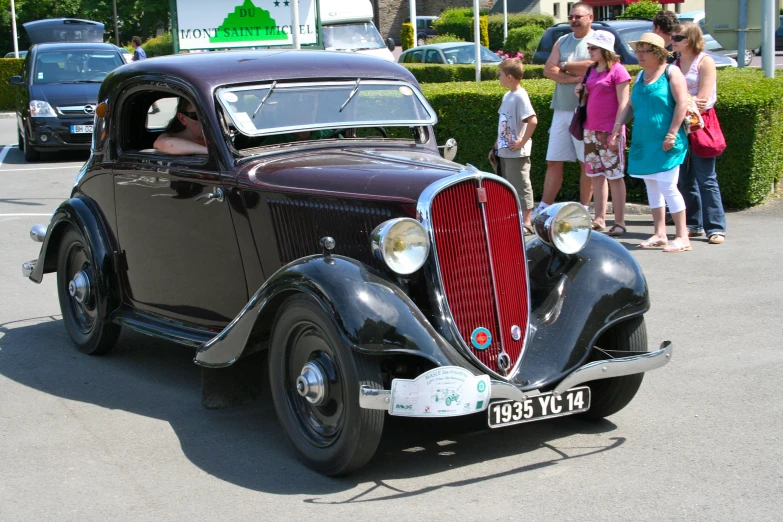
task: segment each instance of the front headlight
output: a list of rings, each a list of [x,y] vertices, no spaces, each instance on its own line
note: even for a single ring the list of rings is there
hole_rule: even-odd
[[[35,100],[31,100],[29,104],[30,115],[33,117],[58,117],[54,111],[50,105],[45,101]]]
[[[416,220],[409,218],[397,218],[381,223],[371,234],[371,247],[374,256],[385,263],[390,269],[399,274],[404,275],[410,274],[418,270],[425,262],[429,252],[430,244],[428,236],[423,226]]]
[[[551,245],[564,254],[574,254],[582,250],[589,240],[592,231],[590,214],[583,206],[577,203],[570,202],[553,204],[540,212],[536,217],[533,224],[537,234],[542,240]]]

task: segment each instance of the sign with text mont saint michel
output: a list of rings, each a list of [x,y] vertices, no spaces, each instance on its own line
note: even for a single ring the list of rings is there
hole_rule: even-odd
[[[179,48],[183,50],[214,49],[241,47],[260,47],[292,45],[291,27],[291,9],[290,0],[176,0]],[[315,0],[299,0],[299,22],[300,44],[304,45],[317,43],[317,31],[315,11]]]

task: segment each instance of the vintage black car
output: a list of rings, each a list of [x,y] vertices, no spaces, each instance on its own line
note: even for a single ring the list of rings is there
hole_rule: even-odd
[[[70,198],[59,206],[47,227],[35,226],[30,235],[43,243],[38,259],[23,264],[23,273],[35,282],[55,271],[64,324],[75,345],[88,355],[110,351],[122,327],[194,347],[196,364],[205,367],[204,385],[221,381],[240,393],[230,371],[259,356],[267,361],[272,399],[284,431],[303,462],[328,475],[345,474],[368,463],[376,450],[387,414],[435,418],[484,412],[490,428],[576,413],[598,419],[627,406],[641,384],[643,372],[666,364],[673,350],[669,342],[649,353],[643,315],[650,307],[646,280],[631,254],[613,239],[591,232],[589,214],[574,202],[554,205],[535,219],[536,236],[525,239],[517,193],[504,179],[440,157],[433,129],[438,119],[412,75],[401,66],[365,56],[327,51],[286,51],[209,53],[159,58],[130,64],[108,75],[100,90],[91,157],[78,175]],[[177,157],[152,148],[179,97],[193,105],[184,109],[201,124],[209,153]]]

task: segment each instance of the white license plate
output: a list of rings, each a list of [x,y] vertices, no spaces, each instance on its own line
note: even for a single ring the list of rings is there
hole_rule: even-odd
[[[93,131],[93,125],[71,125],[70,130],[72,134],[77,134],[92,133]]]
[[[488,409],[488,423],[490,428],[495,428],[549,418],[573,414],[588,410],[590,406],[591,395],[589,387],[584,386],[571,389],[556,398],[551,392],[528,398],[523,401],[503,401],[491,403]]]

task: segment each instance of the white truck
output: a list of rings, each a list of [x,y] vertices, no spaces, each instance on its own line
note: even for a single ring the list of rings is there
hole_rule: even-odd
[[[235,48],[292,47],[292,25],[291,0],[171,0],[172,21],[175,52],[185,51],[193,52]],[[299,0],[299,40],[301,47],[364,53],[394,62],[391,51],[395,43],[390,39],[385,44],[373,22],[373,10],[370,0]]]

